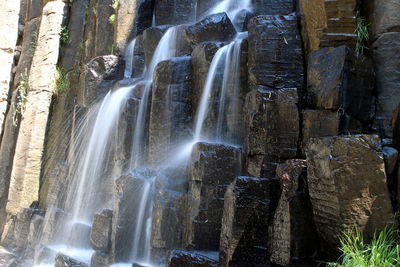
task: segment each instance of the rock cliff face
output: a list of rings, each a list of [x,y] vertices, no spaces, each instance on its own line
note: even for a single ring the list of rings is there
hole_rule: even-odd
[[[51,263],[55,266],[107,266],[122,262],[139,266],[150,263],[171,266],[311,266],[329,256],[338,256],[340,234],[355,225],[368,240],[375,231],[394,224],[393,214],[400,206],[399,155],[400,145],[400,41],[399,2],[394,0],[357,1],[293,0],[156,0],[13,0],[0,3],[0,169],[0,221],[1,245],[15,254],[0,253],[0,262],[20,266]],[[361,17],[369,23],[369,39],[361,43],[357,38],[357,28],[363,23]],[[353,50],[361,44],[365,46],[364,54]]]

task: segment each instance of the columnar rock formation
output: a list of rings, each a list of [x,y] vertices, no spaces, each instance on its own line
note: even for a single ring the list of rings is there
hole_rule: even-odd
[[[326,256],[337,256],[340,234],[355,224],[368,240],[374,232],[394,223],[393,214],[400,206],[399,158],[400,142],[400,77],[398,69],[400,43],[399,4],[395,0],[344,1],[306,0],[249,0],[246,8],[237,11],[231,1],[195,0],[51,0],[19,0],[0,4],[0,33],[8,35],[0,39],[0,60],[4,68],[0,78],[0,219],[1,245],[15,252],[17,257],[0,253],[0,259],[28,266],[53,263],[57,266],[91,266],[104,267],[123,262],[137,266],[142,262],[171,266],[249,266],[275,264],[282,266],[309,266]],[[357,32],[363,17],[370,23],[368,49],[356,52]],[[126,91],[118,104],[112,103],[106,113],[120,112],[115,116],[98,116],[106,96],[115,96]],[[103,157],[89,157],[85,149],[89,143],[98,148],[109,128],[113,128],[101,150],[92,150]],[[161,40],[170,56],[155,55]],[[230,65],[236,66],[238,80],[226,78],[232,69]],[[89,175],[97,160],[102,170]],[[217,127],[224,128],[228,136],[218,137]],[[91,128],[96,121],[99,134],[95,135]],[[209,94],[202,94],[206,84],[211,88]],[[139,150],[137,162],[131,158]]]

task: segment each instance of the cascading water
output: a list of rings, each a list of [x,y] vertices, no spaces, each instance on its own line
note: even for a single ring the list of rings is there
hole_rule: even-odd
[[[206,14],[209,15],[224,12],[226,12],[230,19],[233,21],[238,13],[242,10],[246,10],[250,11],[251,9],[251,0],[223,0],[222,2],[218,3],[208,10]]]
[[[126,49],[124,56],[126,64],[125,68],[124,77],[126,79],[127,79],[131,78],[132,74],[133,67],[132,63],[133,60],[134,50],[136,43],[136,38],[129,43]]]

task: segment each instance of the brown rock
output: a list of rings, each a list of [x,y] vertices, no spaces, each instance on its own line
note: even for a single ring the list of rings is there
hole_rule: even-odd
[[[112,214],[112,210],[104,210],[100,213],[95,215],[93,221],[90,237],[90,241],[94,249],[101,252],[108,253],[111,246],[111,238]]]
[[[252,6],[254,11],[256,15],[276,15],[289,14],[295,11],[296,1],[292,0],[253,0],[252,2]]]
[[[304,42],[305,49],[307,54],[311,51],[326,47],[334,47],[342,45],[346,45],[351,48],[354,48],[356,43],[356,36],[355,32],[356,28],[356,14],[357,0],[339,1],[311,0],[299,0],[299,6],[301,18],[302,31],[301,32]]]
[[[307,89],[309,105],[316,109],[326,109],[341,110],[361,121],[366,121],[370,117],[371,109],[371,102],[374,85],[374,78],[372,65],[370,61],[361,55],[357,56],[354,52],[344,46],[334,48],[327,48],[311,52],[309,57],[308,72],[307,70],[308,82]]]
[[[307,170],[309,191],[313,208],[315,224],[323,246],[334,251],[340,246],[338,235],[354,226],[364,233],[366,240],[372,237],[375,231],[380,231],[388,224],[394,223],[391,201],[386,182],[385,169],[380,140],[377,136],[361,135],[354,136],[315,138],[310,141],[306,151],[308,168]]]
[[[249,86],[252,89],[256,89],[259,84],[271,88],[297,88],[300,90],[303,86],[303,56],[301,44],[301,39],[298,30],[297,19],[295,14],[283,16],[258,16],[251,19],[248,24],[248,30],[249,34],[248,41],[249,60],[248,58]]]
[[[88,265],[84,263],[70,257],[61,253],[58,253],[55,259],[55,262],[54,267],[88,267]]]
[[[377,37],[381,34],[387,32],[396,32],[400,31],[400,3],[395,0],[371,0],[373,1],[368,1],[362,4],[366,5],[366,13],[370,15],[368,17],[368,21],[370,24],[370,29],[372,36]]]

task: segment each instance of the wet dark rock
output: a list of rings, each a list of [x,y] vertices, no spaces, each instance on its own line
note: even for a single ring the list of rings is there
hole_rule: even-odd
[[[192,133],[192,111],[191,100],[192,82],[191,57],[179,57],[164,61],[158,64],[155,71],[152,92],[152,102],[150,118],[149,135],[149,158],[151,163],[157,164],[172,156],[171,153],[173,149],[186,140],[190,140]]]
[[[232,22],[237,30],[237,31],[242,32],[246,32],[247,30],[247,26],[249,21],[254,15],[253,13],[245,9],[239,11],[236,15]]]
[[[258,15],[276,15],[287,14],[291,13],[295,11],[296,4],[296,0],[252,0],[252,5],[253,9],[257,16]]]
[[[154,1],[152,0],[140,0],[137,4],[137,15],[135,21],[135,36],[137,36],[142,34],[144,30],[152,26],[153,17],[154,9]]]
[[[223,211],[219,258],[220,266],[244,266],[250,262],[256,266],[265,264],[267,255],[268,222],[272,217],[277,200],[278,193],[280,188],[278,179],[248,177],[240,176],[235,179],[226,192],[224,198],[224,211]]]
[[[95,214],[90,235],[90,242],[93,248],[97,251],[107,253],[111,246],[111,238],[112,218],[113,214],[112,210],[105,209],[100,214]]]
[[[298,88],[300,91],[304,84],[303,69],[303,57],[301,39],[298,30],[297,18],[294,14],[283,16],[258,16],[251,19],[248,24],[248,43],[249,57],[248,61],[249,81],[249,87],[256,90],[258,85],[262,85],[271,88]]]
[[[400,150],[400,104],[399,104],[393,113],[392,125],[393,131],[393,146],[398,150]]]
[[[400,73],[395,63],[393,62],[399,62],[400,58],[400,33],[384,33],[372,44],[374,60],[374,64],[376,75],[377,104],[376,119],[378,126],[386,137],[391,137],[392,133],[391,122],[393,113],[400,102]]]
[[[136,170],[131,174],[122,175],[122,176],[115,180],[114,197],[114,203],[112,224],[110,261],[115,262],[128,262],[130,258],[132,250],[132,238],[137,219],[135,216],[139,207],[136,205],[132,205],[132,203],[140,203],[142,192],[147,179],[150,179],[156,175],[154,172],[148,169],[139,169],[141,170]]]
[[[55,259],[55,262],[54,267],[90,267],[85,263],[81,262],[68,256],[61,253],[58,253]]]
[[[90,264],[91,267],[109,267],[110,265],[109,255],[105,253],[97,251],[94,253],[93,253]]]
[[[327,48],[311,52],[309,57],[308,66],[308,83],[307,87],[308,101],[310,106],[316,109],[331,109],[336,110],[340,109],[359,120],[364,121],[369,119],[371,108],[371,102],[374,85],[374,79],[372,63],[361,55],[357,56],[354,52],[345,46],[341,46],[337,48]]]
[[[227,42],[232,40],[236,36],[236,31],[232,23],[226,13],[219,13],[208,16],[202,20],[186,28],[186,37],[193,47],[194,46],[206,41],[216,41]]]
[[[196,143],[193,148],[190,161],[188,168],[189,182],[188,200],[187,200],[184,235],[184,247],[205,250],[218,250],[220,237],[222,213],[223,213],[223,200],[226,189],[238,175],[242,173],[243,167],[242,150],[236,147],[221,144],[201,143]]]
[[[189,23],[195,21],[195,17],[196,5],[197,0],[160,0],[156,1],[155,10],[155,21],[156,25],[163,25],[167,24],[174,25]]]
[[[387,175],[389,175],[393,174],[395,167],[396,166],[399,152],[397,149],[391,148],[393,147],[384,146],[382,150],[384,156],[385,166],[386,171]]]
[[[133,54],[132,65],[132,77],[139,77],[143,74],[145,67],[145,55],[143,43],[143,35],[140,35],[136,37],[136,41]]]
[[[193,76],[192,81],[192,86],[193,90],[192,95],[192,101],[193,107],[197,107],[200,101],[201,97],[206,81],[209,68],[213,58],[218,49],[222,47],[225,43],[217,42],[202,42],[194,48],[191,54],[192,60],[192,72]]]
[[[95,11],[96,21],[96,33],[90,37],[95,39],[95,56],[99,56],[108,55],[112,53],[111,51],[114,44],[114,26],[110,23],[109,19],[111,15],[115,14],[115,10],[112,6],[114,2],[111,0],[104,0],[100,1],[96,1]],[[88,11],[89,14],[92,11],[93,14],[93,9]]]
[[[394,220],[390,196],[386,182],[385,168],[380,139],[376,136],[370,135],[355,135],[353,136],[314,138],[309,142],[306,151],[308,168],[307,168],[309,192],[313,208],[315,222],[317,231],[322,242],[322,246],[327,250],[336,251],[340,245],[338,234],[356,225],[362,230],[366,241],[370,239],[375,231],[380,231],[388,224],[393,224]]]
[[[214,260],[200,254],[194,252],[190,252],[179,250],[174,250],[170,255],[168,261],[167,267],[215,267],[219,266],[217,261]]]
[[[84,104],[88,106],[99,98],[104,96],[112,86],[116,80],[120,80],[123,78],[124,74],[125,63],[121,58],[111,55],[107,56],[97,57],[90,61],[85,72]]]
[[[164,26],[159,26],[151,27],[143,31],[143,45],[145,58],[145,62],[147,67],[151,64],[151,60],[159,42],[164,34],[168,29],[171,25],[162,25]]]
[[[274,216],[273,221],[269,227],[268,246],[269,250],[268,253],[270,262],[282,266],[302,266],[297,264],[304,262],[310,261],[318,248],[318,240],[313,219],[312,206],[308,195],[306,167],[306,160],[293,159],[295,160],[289,160],[277,167],[276,175],[280,182],[281,186],[280,198]]]
[[[302,28],[301,33],[303,38],[305,50],[307,55],[311,51],[326,47],[335,47],[345,45],[353,49],[356,44],[356,11],[358,0],[338,1],[312,0],[299,0],[298,4],[301,17],[301,24]]]
[[[155,186],[155,193],[152,217],[152,230],[151,243],[153,248],[160,249],[173,249],[178,247],[182,247],[186,195],[188,188],[188,184],[185,169],[181,168],[171,168],[158,174]]]
[[[370,25],[370,29],[372,36],[377,37],[381,34],[387,32],[396,32],[400,31],[400,5],[398,1],[394,0],[374,0],[370,1],[366,1],[363,5],[365,5],[366,14],[368,14],[368,22]]]

